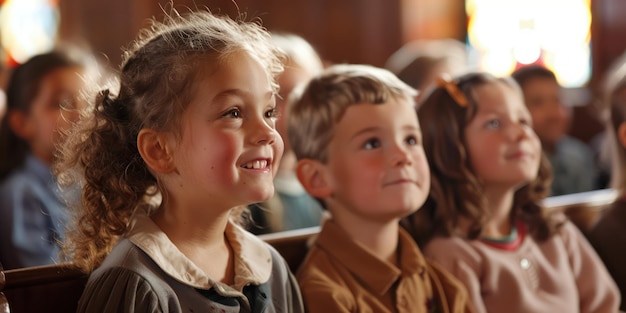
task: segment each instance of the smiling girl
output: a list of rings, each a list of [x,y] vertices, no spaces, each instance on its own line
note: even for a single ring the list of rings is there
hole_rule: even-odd
[[[74,229],[70,233],[68,251],[79,268],[91,274],[79,304],[78,312],[302,312],[302,303],[297,285],[283,258],[271,247],[233,222],[239,207],[268,199],[274,192],[272,182],[283,151],[283,143],[275,128],[275,77],[282,69],[277,52],[270,43],[268,33],[255,23],[237,22],[198,10],[183,17],[174,11],[164,23],[157,23],[144,33],[127,53],[121,68],[119,92],[104,90],[99,94],[93,107],[65,146],[65,168],[74,169],[78,179],[84,181],[83,196],[84,208],[77,212]]]

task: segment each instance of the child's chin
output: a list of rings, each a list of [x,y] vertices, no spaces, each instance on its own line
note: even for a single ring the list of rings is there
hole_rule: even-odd
[[[274,193],[274,189],[273,188],[269,188],[271,189],[260,190],[251,197],[254,202],[261,202],[266,201],[273,197]]]

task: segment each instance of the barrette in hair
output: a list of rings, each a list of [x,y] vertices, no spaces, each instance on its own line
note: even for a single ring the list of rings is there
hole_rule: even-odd
[[[453,99],[460,107],[467,107],[469,103],[468,99],[458,87],[456,83],[447,76],[440,76],[437,80],[437,85],[445,88],[448,93]]]

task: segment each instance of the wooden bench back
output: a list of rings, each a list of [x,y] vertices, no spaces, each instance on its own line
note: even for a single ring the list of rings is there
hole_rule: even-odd
[[[291,270],[295,273],[297,269],[304,259],[308,250],[310,242],[319,231],[321,227],[309,227],[311,228],[306,228],[269,234],[259,235],[259,237],[267,242],[271,245],[281,254],[288,264]]]
[[[0,278],[0,308],[5,307],[4,311],[0,310],[1,313],[37,312],[75,312],[78,301],[87,280],[87,275],[83,274],[67,265],[47,265],[41,266],[1,271]],[[1,298],[5,296],[4,300]]]
[[[585,234],[596,221],[599,216],[606,207],[615,201],[618,195],[616,191],[611,189],[598,190],[586,192],[565,195],[546,198],[543,204],[550,210],[558,210],[563,211],[574,224]]]
[[[77,303],[87,280],[87,276],[66,265],[48,265],[37,267],[0,271],[0,313],[60,312],[75,312]],[[595,220],[603,207],[613,202],[617,195],[613,190],[600,190],[591,192],[547,198],[544,204],[551,210],[562,210],[584,232]],[[319,227],[309,228],[270,234],[258,236],[277,249],[286,260],[291,269],[294,273],[306,255],[310,242],[319,231]]]

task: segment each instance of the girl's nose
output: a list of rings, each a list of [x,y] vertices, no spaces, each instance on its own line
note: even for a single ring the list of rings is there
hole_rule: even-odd
[[[529,136],[528,132],[533,130],[530,126],[520,123],[513,123],[508,131],[510,136],[513,140],[518,141]]]
[[[276,130],[264,120],[260,120],[262,121],[257,122],[255,127],[251,131],[253,135],[251,139],[253,143],[259,145],[268,144],[272,144],[276,141],[276,137],[279,136]]]

